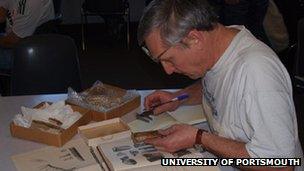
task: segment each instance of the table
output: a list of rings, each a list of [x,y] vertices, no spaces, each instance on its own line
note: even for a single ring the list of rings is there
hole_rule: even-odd
[[[49,94],[47,95],[38,95],[18,96],[14,96],[0,97],[0,170],[6,171],[17,170],[14,166],[13,162],[10,157],[14,155],[30,151],[44,147],[48,146],[47,145],[17,138],[12,137],[10,133],[9,126],[12,120],[15,115],[21,112],[21,106],[32,107],[44,101],[54,102],[67,99],[67,94]],[[141,101],[143,101],[146,95],[152,92],[152,90],[144,90],[139,92],[141,96]]]
[[[66,94],[57,94],[53,95],[38,95],[24,96],[20,96],[0,97],[0,170],[7,171],[11,171],[16,170],[12,160],[9,158],[14,155],[30,151],[44,147],[46,147],[46,145],[26,140],[19,139],[17,138],[13,138],[10,133],[9,126],[14,116],[21,111],[21,106],[32,107],[43,101],[48,101],[53,102],[63,100],[65,100],[67,96]]]
[[[0,97],[0,170],[7,171],[12,171],[16,170],[16,169],[10,157],[14,155],[30,151],[44,147],[48,146],[47,145],[17,138],[12,137],[10,133],[9,126],[14,116],[21,111],[21,106],[32,107],[44,101],[54,102],[67,99],[67,94],[50,94],[48,95],[40,95],[18,96]],[[144,97],[152,92],[152,90],[142,90],[138,91],[141,96],[141,108],[143,107],[143,103]],[[202,124],[200,127],[206,127],[206,124]],[[74,138],[78,138],[80,136],[76,135]],[[174,91],[173,89],[169,91]]]

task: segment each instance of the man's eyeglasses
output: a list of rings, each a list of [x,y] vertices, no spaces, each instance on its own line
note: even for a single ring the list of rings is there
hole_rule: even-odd
[[[145,45],[144,43],[141,47],[143,51],[144,51],[146,55],[150,57],[154,62],[159,63],[160,61],[161,56],[168,51],[171,47],[170,47],[166,49],[156,57],[153,57],[150,52],[149,50]]]

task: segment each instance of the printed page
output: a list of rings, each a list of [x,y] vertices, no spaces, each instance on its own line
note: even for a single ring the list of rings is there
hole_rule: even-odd
[[[60,148],[54,147],[47,147],[29,152],[13,156],[12,155],[12,159],[18,171],[36,171],[59,170],[74,170],[81,169],[88,166],[97,164],[97,163],[91,154],[89,149],[82,139],[77,139],[79,140],[74,140],[69,142]]]
[[[174,170],[209,171],[219,171],[219,167],[215,166],[161,166],[161,158],[204,158],[206,157],[204,152],[197,149],[192,148],[179,151],[171,154],[169,153],[157,150],[154,146],[147,144],[143,143],[134,144],[131,138],[125,138],[118,140],[114,141],[100,144],[97,149],[102,153],[103,157],[112,171],[137,171],[146,170],[144,171],[166,170],[170,171]]]
[[[103,143],[98,146],[98,148],[103,155],[107,163],[111,170],[117,171],[133,169],[143,167],[156,165],[160,165],[160,159],[164,157],[173,157],[171,154],[163,152],[158,151],[154,146],[147,144],[142,143],[136,144],[134,144],[131,138],[126,138],[122,139],[106,143]]]

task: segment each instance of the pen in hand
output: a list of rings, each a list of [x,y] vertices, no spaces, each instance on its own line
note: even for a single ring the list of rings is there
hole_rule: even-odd
[[[179,101],[189,98],[189,95],[187,93],[183,93],[185,94],[182,94],[168,101],[161,103],[159,103],[152,105],[150,110],[156,109],[155,108],[163,105],[169,103],[177,101]]]
[[[151,110],[146,110],[146,109],[141,113],[136,115],[136,118],[145,122],[149,122],[148,123],[152,120],[154,120],[149,116],[154,114],[154,112],[153,112],[155,108],[160,106],[166,104],[177,101],[180,101],[188,98],[189,96],[189,95],[185,93],[183,94],[178,96],[168,101],[162,103],[158,103],[151,106],[150,109]]]

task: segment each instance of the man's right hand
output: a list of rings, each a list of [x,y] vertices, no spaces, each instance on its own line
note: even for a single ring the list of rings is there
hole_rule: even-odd
[[[151,108],[151,106],[166,102],[170,101],[171,100],[176,97],[175,93],[163,91],[156,91],[145,97],[144,106],[147,110],[150,110]],[[157,114],[155,115],[168,111],[173,111],[179,107],[180,103],[179,101],[175,101],[175,102],[168,103],[155,108],[154,110],[154,114]]]

